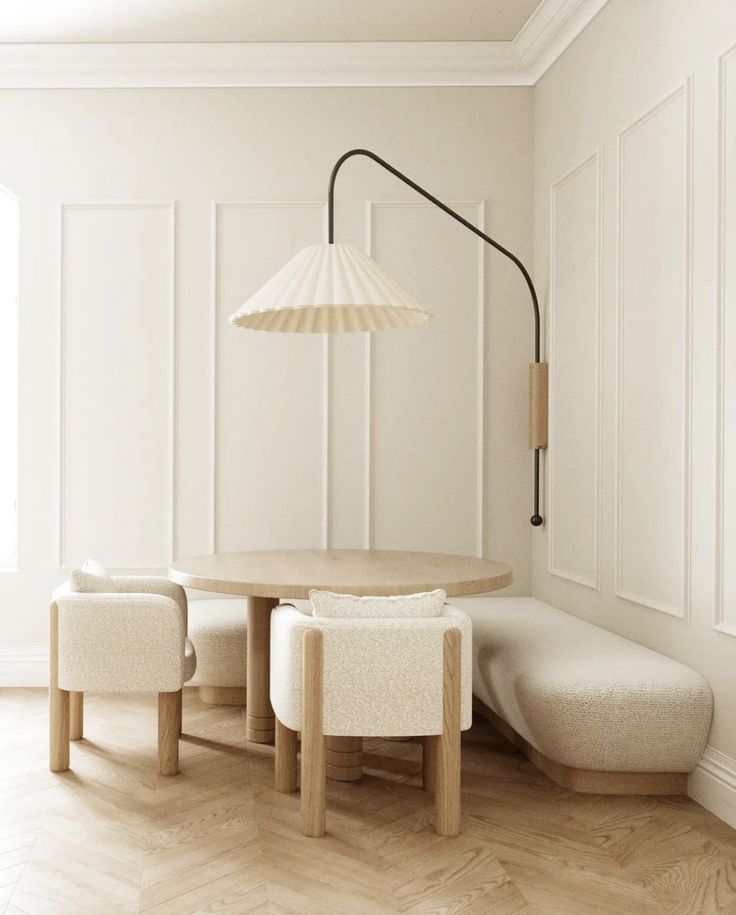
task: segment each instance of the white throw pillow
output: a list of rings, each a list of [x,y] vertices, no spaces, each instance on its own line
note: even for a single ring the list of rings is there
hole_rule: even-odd
[[[84,593],[114,593],[117,589],[112,578],[100,564],[91,559],[87,559],[81,570],[71,570],[69,578],[69,587],[72,591]]]
[[[311,590],[309,596],[314,616],[320,618],[420,618],[437,617],[442,614],[446,598],[446,592],[440,588],[434,591],[400,596],[365,596],[361,597],[327,591]]]

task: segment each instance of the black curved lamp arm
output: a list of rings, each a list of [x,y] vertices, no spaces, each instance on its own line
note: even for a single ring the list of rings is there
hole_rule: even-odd
[[[518,257],[419,185],[376,154],[366,149],[352,149],[342,155],[336,162],[330,175],[328,193],[328,243],[334,244],[334,188],[337,175],[344,162],[355,156],[363,156],[372,160],[403,182],[512,261],[518,267],[526,282],[531,297],[534,317],[534,363],[541,363],[540,316],[537,294],[529,272]],[[530,520],[533,526],[539,526],[544,522],[539,510],[539,448],[534,448],[534,512]]]
[[[364,149],[353,149],[343,154],[334,165],[329,179],[328,200],[328,243],[334,243],[334,186],[338,172],[344,162],[350,158],[360,155],[371,159],[464,226],[512,261],[522,273],[530,292],[534,314],[535,330],[535,362],[540,362],[540,315],[537,294],[529,273],[520,259],[511,252],[411,179],[399,171],[375,153]]]

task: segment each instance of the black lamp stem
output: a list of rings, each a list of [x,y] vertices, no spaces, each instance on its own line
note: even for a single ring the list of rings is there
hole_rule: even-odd
[[[334,244],[334,187],[338,172],[345,161],[352,157],[360,155],[369,158],[435,205],[508,258],[518,267],[526,282],[531,297],[534,316],[534,363],[541,363],[541,346],[540,315],[537,295],[530,274],[519,258],[425,189],[395,168],[377,154],[365,149],[352,149],[342,155],[336,162],[330,175],[328,193],[328,243]],[[533,515],[530,520],[533,526],[539,526],[544,522],[539,510],[539,448],[534,448],[534,459]]]

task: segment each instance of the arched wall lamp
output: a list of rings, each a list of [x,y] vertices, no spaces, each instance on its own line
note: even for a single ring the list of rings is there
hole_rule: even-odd
[[[371,159],[512,261],[523,275],[531,297],[534,320],[534,361],[529,368],[529,447],[534,450],[533,503],[532,525],[539,526],[544,522],[539,509],[540,450],[547,447],[547,363],[541,361],[540,316],[537,294],[528,271],[518,257],[373,152],[354,148],[342,155],[335,164],[330,175],[328,193],[328,243],[304,248],[236,311],[230,318],[230,324],[247,328],[281,332],[326,333],[381,330],[418,325],[430,320],[431,314],[355,245],[334,243],[334,186],[339,169],[347,159],[359,155]]]

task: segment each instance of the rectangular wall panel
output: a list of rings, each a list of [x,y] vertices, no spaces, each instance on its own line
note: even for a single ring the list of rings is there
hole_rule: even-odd
[[[720,142],[719,211],[719,294],[721,362],[720,393],[721,417],[719,464],[719,503],[717,513],[719,520],[718,542],[719,546],[719,573],[717,577],[716,623],[721,630],[736,635],[736,481],[733,469],[736,465],[736,48],[720,60]]]
[[[16,570],[18,550],[17,501],[18,465],[18,347],[19,209],[18,200],[0,185],[0,328],[0,426],[2,430],[2,446],[0,450],[0,571]]]
[[[410,549],[474,554],[483,550],[484,435],[483,422],[484,384],[483,351],[484,320],[484,245],[429,205],[400,202],[373,203],[371,231],[373,254],[380,265],[434,314],[428,325],[373,336],[371,405],[368,414],[372,425],[369,484],[371,546],[385,549]],[[481,203],[451,204],[466,218],[478,224],[483,216]]]
[[[691,164],[691,83],[686,83],[619,136],[619,278],[617,480],[617,595],[683,619],[689,613],[690,438],[690,346],[692,169]]]
[[[65,567],[78,564],[89,555],[115,568],[153,568],[167,565],[174,551],[174,375],[175,205],[144,202],[64,204],[61,215],[60,564]]]
[[[322,242],[325,207],[320,203],[232,202],[214,206],[213,267],[215,274],[214,328],[214,362],[213,549],[218,551],[278,548],[315,548],[323,546],[325,516],[328,512],[326,463],[328,435],[325,395],[326,340],[322,335],[273,333],[236,328],[228,323],[229,316],[303,246]]]
[[[551,187],[550,314],[550,443],[548,453],[549,469],[549,572],[595,589],[599,587],[599,483],[600,437],[599,338],[601,295],[601,214],[599,156],[595,154]]]

